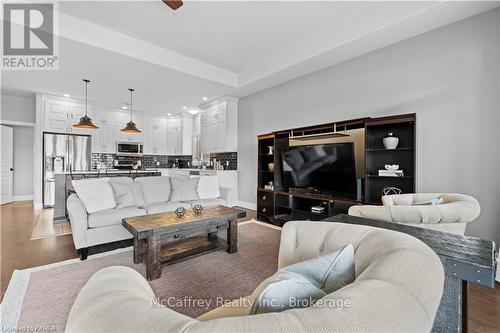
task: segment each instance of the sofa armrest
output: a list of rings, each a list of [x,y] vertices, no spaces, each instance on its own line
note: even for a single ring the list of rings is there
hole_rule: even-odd
[[[167,300],[156,297],[148,283],[138,272],[130,268],[121,266],[111,266],[100,270],[94,274],[80,291],[70,311],[66,324],[65,332],[180,332],[185,332],[189,325],[197,321],[191,318],[176,312],[164,306]]]
[[[88,247],[87,237],[88,221],[88,215],[85,207],[83,203],[76,194],[71,194],[67,200],[67,209],[71,225],[73,238],[76,249],[79,249]]]
[[[219,187],[220,194],[220,198],[224,199],[227,203],[229,205],[232,201],[232,196],[234,192],[235,191],[231,188],[225,187],[220,186],[222,187]]]
[[[355,205],[350,207],[348,211],[348,215],[379,220],[389,222],[393,222],[391,212],[391,206],[363,205]]]

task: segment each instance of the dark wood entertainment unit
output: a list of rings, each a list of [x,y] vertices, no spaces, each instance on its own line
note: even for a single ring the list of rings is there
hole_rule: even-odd
[[[258,136],[258,161],[257,214],[259,218],[280,226],[290,220],[321,220],[347,211],[350,206],[362,204],[381,204],[382,190],[387,187],[395,187],[400,189],[403,194],[415,192],[416,157],[415,114],[400,115],[376,118],[363,118],[279,131]],[[282,171],[282,152],[292,146],[333,143],[354,142],[356,154],[356,178],[361,189],[357,195],[325,195],[303,189],[289,188],[285,187]],[[385,164],[398,164],[404,172],[403,177],[379,176],[378,170],[384,169]],[[383,144],[383,139],[389,132],[400,139],[396,149],[386,149]],[[323,206],[325,211],[319,213],[310,211],[313,206]],[[265,189],[270,181],[273,185],[274,189]]]

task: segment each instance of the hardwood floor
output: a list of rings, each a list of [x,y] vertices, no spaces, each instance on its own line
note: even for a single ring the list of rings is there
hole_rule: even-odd
[[[29,268],[79,257],[74,247],[71,235],[62,235],[31,240],[33,229],[37,223],[50,224],[38,226],[44,230],[48,230],[52,222],[50,211],[34,211],[32,201],[24,201],[0,206],[0,225],[1,237],[0,241],[1,277],[1,284],[2,298],[14,270]],[[474,285],[470,288],[468,310],[469,332],[481,333],[490,332],[500,332],[500,284],[497,283],[496,289],[491,289]],[[247,210],[247,216],[243,221],[256,217],[255,211]]]

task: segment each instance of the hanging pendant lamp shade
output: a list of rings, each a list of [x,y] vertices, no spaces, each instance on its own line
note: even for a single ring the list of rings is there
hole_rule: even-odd
[[[124,132],[135,133],[142,133],[142,131],[137,128],[135,123],[132,120],[132,94],[134,90],[135,89],[129,89],[130,93],[130,122],[127,123],[125,127],[120,130]]]
[[[85,83],[85,116],[81,117],[78,123],[73,124],[73,127],[85,129],[95,129],[99,128],[97,126],[93,124],[92,119],[87,115],[88,95],[88,83],[91,81],[87,79],[82,79]]]

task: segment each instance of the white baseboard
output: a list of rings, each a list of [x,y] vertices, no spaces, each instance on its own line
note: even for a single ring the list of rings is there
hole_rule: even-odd
[[[35,201],[34,205],[34,209],[43,209],[43,203],[39,202],[41,203],[36,203]]]
[[[257,206],[256,204],[242,201],[238,201],[238,206],[248,209],[253,210],[257,210]]]
[[[32,195],[20,195],[18,196],[13,196],[13,201],[20,201],[33,200],[34,196]]]

